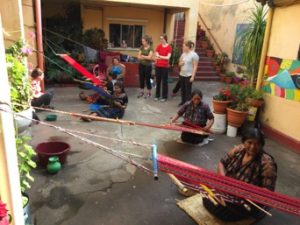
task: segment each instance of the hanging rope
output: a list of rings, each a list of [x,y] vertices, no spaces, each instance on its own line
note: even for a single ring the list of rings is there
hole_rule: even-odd
[[[146,160],[150,159],[150,157],[145,157],[131,153],[126,152],[122,151],[118,151],[108,147],[100,144],[89,139],[76,134],[72,130],[70,133],[70,129],[66,129],[62,127],[47,123],[43,121],[39,121],[20,114],[16,115],[12,110],[8,110],[0,107],[0,110],[4,112],[12,114],[15,117],[20,117],[40,124],[46,126],[51,127],[67,134],[73,137],[92,145],[104,151],[109,154],[113,155],[118,158],[131,164],[137,167],[138,168],[142,169],[147,173],[151,174],[154,172],[148,168],[137,162],[130,158],[133,157],[138,158]],[[127,155],[129,156],[124,156]]]

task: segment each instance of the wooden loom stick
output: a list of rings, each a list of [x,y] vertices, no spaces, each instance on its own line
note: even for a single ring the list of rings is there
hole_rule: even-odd
[[[174,176],[175,175],[168,173],[167,173],[170,178],[176,186],[178,186],[179,189],[184,193],[185,193],[189,190]]]
[[[265,213],[267,215],[271,217],[272,217],[272,214],[267,211],[252,201],[248,199],[245,200],[254,206],[258,209]]]
[[[95,116],[88,115],[79,113],[69,112],[39,107],[32,107],[35,109],[47,111],[57,113],[64,114],[72,116],[86,118],[91,119],[97,121],[107,122],[120,124],[127,125],[131,125],[148,127],[160,129],[171,130],[181,132],[186,132],[198,134],[203,135],[207,135],[209,134],[201,130],[194,129],[181,127],[179,126],[167,124],[163,125],[159,125],[141,122],[130,121],[124,120],[107,118]]]

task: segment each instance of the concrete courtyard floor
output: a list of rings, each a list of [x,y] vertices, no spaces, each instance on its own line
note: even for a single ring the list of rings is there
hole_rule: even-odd
[[[192,225],[196,224],[187,214],[177,207],[176,201],[184,198],[177,193],[177,189],[166,174],[159,172],[159,180],[154,182],[153,177],[125,162],[108,154],[93,146],[71,137],[55,129],[35,124],[32,129],[34,146],[41,142],[52,140],[60,140],[69,143],[71,147],[67,162],[59,173],[55,175],[48,174],[45,169],[40,167],[33,171],[35,179],[29,192],[31,199],[31,211],[38,225],[175,225]],[[179,134],[178,132],[132,126],[128,126],[99,122],[85,123],[80,121],[76,118],[64,115],[58,115],[58,120],[51,123],[62,127],[109,137],[113,137],[150,144],[157,143],[159,153],[214,171],[218,162],[233,146],[240,143],[240,138],[230,138],[225,135],[213,135],[214,141],[200,148],[181,144],[175,141]],[[300,169],[299,165],[300,156],[273,141],[268,139],[265,150],[273,155],[278,165],[278,177],[276,191],[300,198]],[[150,122],[157,124],[169,122],[169,118],[175,114],[178,109],[177,105],[180,101],[179,97],[170,99],[165,103],[155,102],[151,99],[136,99],[138,89],[128,88],[129,104],[124,119],[129,120]],[[55,88],[56,94],[53,103],[56,109],[73,112],[87,113],[88,105],[78,99],[79,88],[74,87]],[[147,157],[151,151],[135,146],[92,137],[91,139],[116,150],[137,154]],[[288,225],[299,224],[299,218],[272,209],[273,217],[266,217],[257,224]],[[193,86],[200,88],[205,95],[204,101],[211,102],[211,98],[222,84],[213,82],[203,83],[198,82]],[[47,113],[41,112],[39,116],[43,120]],[[151,168],[150,161],[143,161],[146,166]]]

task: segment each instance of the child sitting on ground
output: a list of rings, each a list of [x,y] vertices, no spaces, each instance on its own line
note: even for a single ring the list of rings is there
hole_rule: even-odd
[[[42,70],[38,68],[36,68],[32,71],[31,76],[31,84],[33,91],[33,98],[31,101],[31,105],[35,107],[54,108],[50,106],[50,104],[54,94],[53,90],[47,90],[47,92],[42,92],[42,89],[41,84],[43,81],[43,76],[44,74]]]
[[[94,116],[98,116],[108,118],[115,118],[113,119],[119,118],[119,119],[123,117],[125,112],[126,107],[128,102],[128,98],[126,93],[124,89],[123,83],[121,81],[117,81],[114,85],[114,94],[106,101],[110,104],[108,105],[99,105],[97,109],[92,110],[93,112],[89,115]],[[82,117],[81,119],[86,122],[90,122],[92,120]]]

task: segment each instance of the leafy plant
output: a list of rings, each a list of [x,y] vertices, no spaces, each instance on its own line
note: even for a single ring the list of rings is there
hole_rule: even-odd
[[[180,56],[180,51],[178,47],[173,43],[171,44],[172,50],[171,56],[169,62],[170,66],[178,65]]]
[[[236,84],[232,84],[234,85],[230,85],[229,89],[231,94],[231,99],[233,100],[229,107],[236,110],[246,112],[244,111],[248,111],[249,107],[249,103],[247,102],[247,98],[248,98],[251,91],[249,87],[242,87]]]
[[[233,72],[229,72],[229,71],[225,73],[225,77],[234,77],[235,75],[235,73]]]
[[[103,30],[97,28],[93,28],[85,31],[82,37],[82,40],[84,44],[94,49],[98,50],[102,50],[107,49],[108,41],[105,37],[105,34]]]
[[[11,48],[6,49],[6,62],[8,75],[10,86],[10,94],[14,112],[20,112],[25,110],[30,107],[30,101],[32,97],[32,90],[29,78],[28,79],[27,69],[25,65],[25,60],[26,52],[24,45],[22,41],[18,41],[10,47]]]
[[[30,171],[34,168],[36,168],[36,164],[32,159],[36,154],[32,147],[27,143],[31,140],[31,137],[27,136],[17,136],[16,139],[16,145],[18,156],[18,164],[20,176],[21,191],[24,192],[25,190],[30,188],[30,182],[34,182],[34,178],[30,175]]]
[[[246,67],[246,71],[250,78],[250,85],[253,87],[254,81],[257,76],[259,65],[260,58],[263,44],[265,30],[266,24],[266,12],[263,6],[257,6],[252,10],[248,19],[249,25],[248,29],[244,31],[244,32],[237,41],[238,46],[243,49],[242,64]]]
[[[224,88],[222,89],[221,89],[217,95],[213,96],[213,99],[219,101],[227,101],[231,99],[231,95],[230,90],[229,88]]]
[[[209,42],[208,41],[208,46],[207,50],[214,50],[213,43]]]

